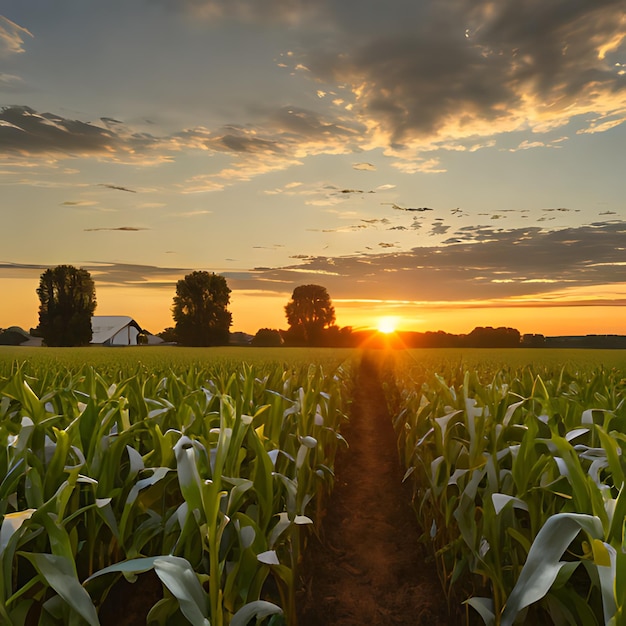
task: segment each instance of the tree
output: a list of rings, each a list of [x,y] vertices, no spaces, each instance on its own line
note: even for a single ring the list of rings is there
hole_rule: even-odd
[[[335,312],[329,295],[325,287],[313,284],[297,286],[293,291],[291,300],[285,307],[286,316],[290,327],[289,332],[292,337],[300,338],[307,345],[319,345],[323,330],[333,324],[335,320]]]
[[[91,319],[96,307],[95,286],[89,272],[71,265],[60,265],[43,272],[37,292],[40,301],[39,314],[39,330],[47,346],[81,346],[89,344],[92,338],[92,330]]]
[[[505,327],[494,328],[490,327],[476,327],[468,334],[465,340],[467,347],[501,348],[512,347],[519,347],[521,339],[520,332],[516,329]]]
[[[175,343],[178,339],[175,328],[171,327],[167,327],[162,331],[157,334],[164,342],[169,343]]]
[[[176,291],[173,307],[173,316],[175,323],[175,330],[178,341],[184,345],[193,346],[210,346],[227,344],[229,340],[229,329],[232,323],[232,315],[227,309],[230,299],[231,292],[224,277],[204,271],[194,271],[177,282]]]
[[[278,347],[283,345],[283,340],[279,331],[275,329],[261,328],[257,332],[252,340],[251,345],[257,347]]]

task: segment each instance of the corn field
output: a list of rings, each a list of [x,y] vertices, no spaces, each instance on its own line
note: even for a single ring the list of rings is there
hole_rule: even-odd
[[[155,573],[163,588],[162,598],[150,608],[149,623],[157,625],[195,624],[208,626],[295,623],[294,577],[304,540],[304,529],[313,523],[317,506],[333,484],[333,460],[338,447],[345,444],[340,433],[350,386],[350,364],[326,366],[320,363],[207,363],[158,365],[157,352],[149,352],[150,366],[130,362],[83,363],[101,352],[78,352],[82,366],[71,353],[57,351],[54,360],[3,361],[0,371],[0,624],[99,625],[99,613],[116,581],[122,577],[132,582],[147,571]]]
[[[421,355],[405,355],[386,365],[387,395],[394,414],[400,456],[406,467],[405,479],[413,482],[415,510],[426,541],[432,548],[441,582],[451,602],[464,601],[472,624],[478,615],[485,625],[542,624],[618,625],[626,623],[626,461],[626,378],[623,355],[603,353],[603,358],[621,362],[617,368],[589,362],[591,352],[570,365],[515,365],[479,360],[474,352],[470,362],[441,361],[435,366]],[[561,363],[573,354],[560,352]]]
[[[348,446],[340,431],[348,418],[359,354],[351,351],[160,350],[19,350],[0,353],[0,625],[97,626],[120,581],[138,587],[148,574],[160,585],[159,597],[149,608],[147,623],[157,626],[295,625],[297,573],[303,551],[333,484],[335,454]],[[626,360],[619,352],[521,351],[380,351],[382,381],[398,438],[398,454],[413,489],[413,508],[452,611],[461,605],[466,623],[505,626],[528,623],[589,626],[626,624],[626,398]]]

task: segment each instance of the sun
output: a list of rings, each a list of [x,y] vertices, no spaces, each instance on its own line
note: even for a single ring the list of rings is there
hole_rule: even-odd
[[[397,317],[383,317],[378,320],[377,328],[380,333],[388,334],[392,333],[396,331],[397,321]]]

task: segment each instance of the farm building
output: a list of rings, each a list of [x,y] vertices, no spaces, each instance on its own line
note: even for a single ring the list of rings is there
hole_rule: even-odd
[[[36,343],[31,343],[33,339],[29,334],[20,327],[16,326],[12,326],[4,330],[0,330],[0,345],[10,345],[14,346],[21,345],[36,345]],[[41,343],[40,339],[38,343]]]
[[[149,339],[156,339],[151,335],[147,334],[134,319],[128,316],[92,316],[92,328],[93,334],[91,344],[111,346],[137,345],[142,341],[138,339],[141,336],[148,337],[147,343],[154,343]]]

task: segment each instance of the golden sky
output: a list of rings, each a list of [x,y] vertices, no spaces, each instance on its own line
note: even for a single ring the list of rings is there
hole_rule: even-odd
[[[0,259],[0,327],[37,325],[37,279],[46,268],[67,263],[88,269],[96,282],[99,314],[127,314],[154,333],[172,324],[171,307],[176,281],[195,269],[224,274],[231,288],[232,331],[286,326],[283,307],[298,284],[316,283],[328,287],[341,326],[376,326],[379,316],[395,316],[404,330],[468,332],[476,326],[513,326],[522,331],[549,334],[624,333],[626,206],[623,147],[626,143],[626,31],[623,0],[496,3],[486,0],[360,2],[339,0],[305,3],[274,0],[176,0],[93,3],[22,1],[5,5],[0,16],[0,193],[2,248]]]

